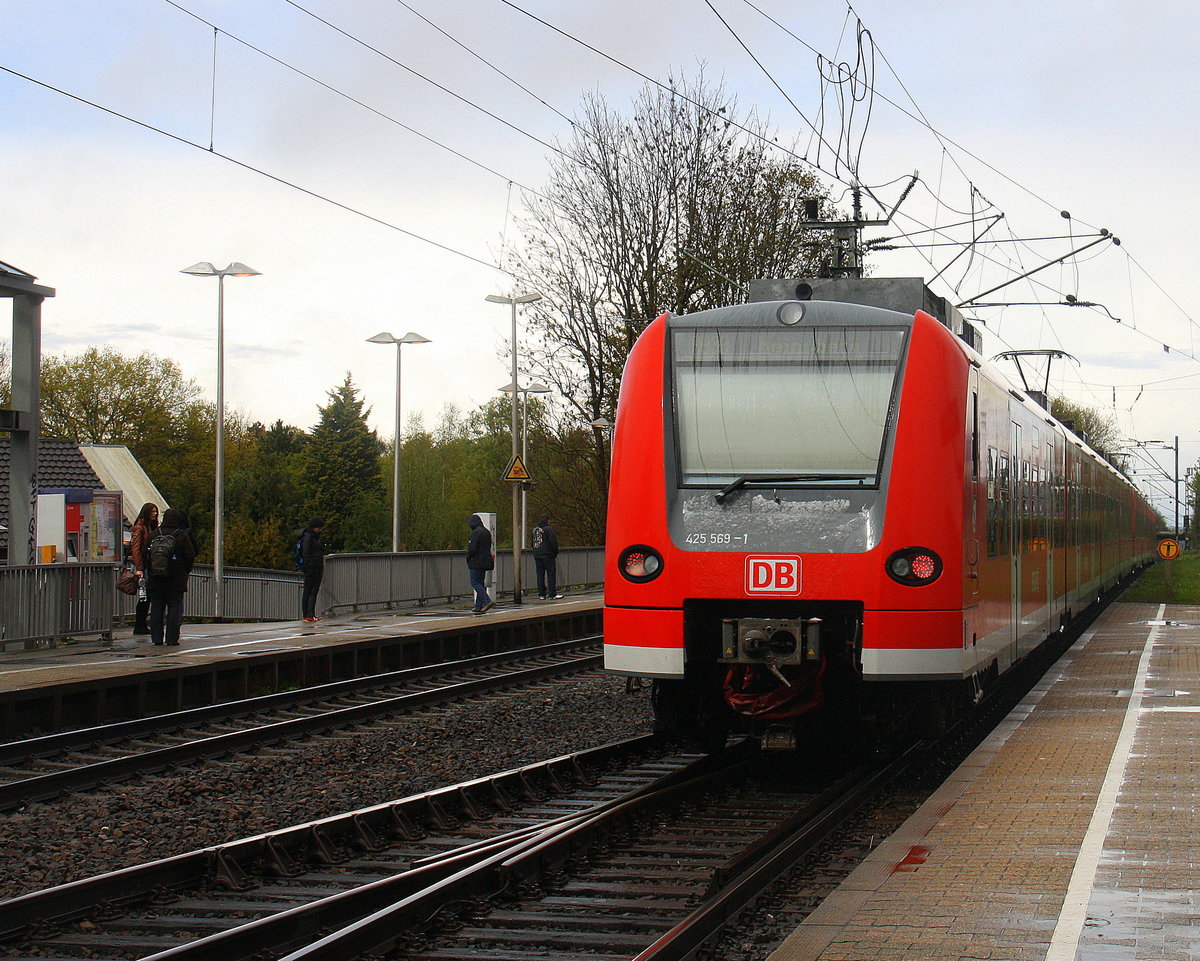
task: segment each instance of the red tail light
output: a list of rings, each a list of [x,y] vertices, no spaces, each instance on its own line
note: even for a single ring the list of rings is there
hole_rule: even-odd
[[[911,586],[921,586],[932,583],[938,579],[943,569],[942,561],[936,553],[928,549],[919,547],[909,547],[893,553],[888,559],[885,566],[889,576],[899,583]]]
[[[635,582],[646,582],[652,580],[660,574],[662,569],[662,556],[652,548],[644,545],[633,545],[625,549],[621,554],[618,560],[618,567],[621,574],[628,580]]]

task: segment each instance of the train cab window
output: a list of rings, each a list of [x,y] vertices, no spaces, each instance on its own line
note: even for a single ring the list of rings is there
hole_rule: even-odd
[[[764,482],[808,486],[877,486],[895,406],[907,328],[873,327],[813,328],[675,328],[672,334],[673,396],[681,486],[710,486]]]

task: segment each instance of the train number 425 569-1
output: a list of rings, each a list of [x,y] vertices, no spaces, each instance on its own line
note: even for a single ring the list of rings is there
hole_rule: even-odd
[[[748,542],[748,534],[733,534],[726,532],[694,532],[687,535],[684,542],[690,545],[740,545],[745,546]]]

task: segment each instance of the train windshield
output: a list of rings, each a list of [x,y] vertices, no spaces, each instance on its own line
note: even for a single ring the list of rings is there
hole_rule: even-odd
[[[674,408],[682,486],[736,487],[763,484],[806,486],[874,486],[878,483],[907,329],[899,327],[762,328],[677,328],[673,333]]]

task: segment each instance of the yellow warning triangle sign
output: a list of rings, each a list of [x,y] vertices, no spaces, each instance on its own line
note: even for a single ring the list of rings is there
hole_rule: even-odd
[[[519,455],[514,455],[510,460],[504,474],[504,481],[522,482],[531,480],[531,477]]]

